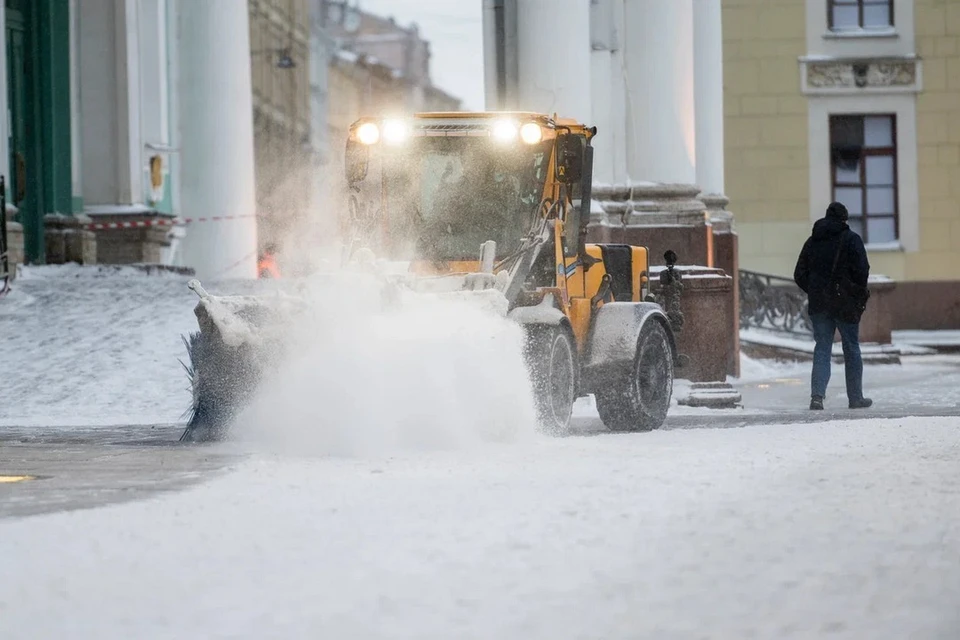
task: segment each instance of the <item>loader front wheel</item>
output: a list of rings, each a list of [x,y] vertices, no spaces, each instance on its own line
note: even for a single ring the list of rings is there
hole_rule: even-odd
[[[563,326],[537,326],[528,328],[526,351],[527,364],[533,386],[538,420],[543,431],[551,435],[562,435],[568,431],[577,390],[577,367],[576,352],[572,335]]]
[[[673,387],[673,358],[669,338],[663,326],[657,322],[649,322],[641,330],[632,369],[621,378],[595,394],[598,412],[605,426],[612,431],[650,431],[659,428],[665,421],[670,404]]]

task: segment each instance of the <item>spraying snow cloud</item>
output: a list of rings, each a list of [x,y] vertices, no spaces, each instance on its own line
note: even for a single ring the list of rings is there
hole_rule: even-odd
[[[536,419],[530,384],[522,354],[523,341],[522,328],[490,308],[490,296],[479,295],[453,299],[408,293],[396,307],[382,308],[378,279],[343,274],[314,282],[305,293],[311,311],[289,332],[288,354],[278,373],[267,381],[233,430],[238,439],[277,451],[317,455],[366,455],[406,449],[458,448],[484,442],[515,441],[535,432]]]

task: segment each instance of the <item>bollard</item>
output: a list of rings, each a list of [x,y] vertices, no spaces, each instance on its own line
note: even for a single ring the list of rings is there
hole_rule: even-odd
[[[660,272],[660,290],[657,295],[657,302],[664,310],[675,334],[679,334],[683,330],[684,318],[680,305],[680,299],[684,286],[682,282],[682,274],[674,269],[678,258],[673,250],[667,250],[664,255],[667,269]]]

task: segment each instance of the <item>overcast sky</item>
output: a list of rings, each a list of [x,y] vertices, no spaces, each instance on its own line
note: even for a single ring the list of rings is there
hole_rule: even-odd
[[[358,5],[364,10],[386,17],[392,16],[404,27],[416,21],[422,37],[431,44],[431,76],[435,85],[461,99],[465,109],[480,110],[484,108],[482,30],[482,0],[358,0]]]

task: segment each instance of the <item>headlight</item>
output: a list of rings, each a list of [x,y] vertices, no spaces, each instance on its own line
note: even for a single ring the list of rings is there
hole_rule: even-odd
[[[372,122],[367,122],[360,126],[357,131],[357,137],[362,144],[369,145],[376,144],[380,138],[380,131],[378,126]]]
[[[403,143],[408,137],[410,132],[407,124],[401,120],[385,120],[383,123],[383,136],[384,142],[394,145]]]
[[[542,131],[540,125],[534,122],[527,122],[520,129],[520,136],[524,143],[529,144],[535,144],[540,142],[543,137]]]
[[[492,127],[492,134],[495,139],[500,142],[511,142],[518,136],[518,128],[516,124],[509,120],[497,120]]]

